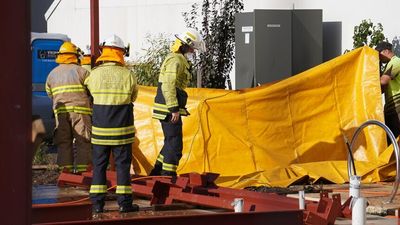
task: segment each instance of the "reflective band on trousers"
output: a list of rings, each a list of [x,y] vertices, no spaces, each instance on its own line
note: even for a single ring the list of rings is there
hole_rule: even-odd
[[[87,171],[87,167],[89,166],[86,165],[76,165],[76,171],[81,172]]]
[[[162,170],[174,172],[176,171],[178,166],[177,165],[169,164],[164,162],[162,168]]]
[[[90,193],[107,193],[107,185],[91,185],[90,189]]]
[[[62,113],[73,112],[77,113],[90,115],[92,114],[92,110],[91,108],[76,106],[63,106],[58,108],[57,107],[54,111],[55,116],[56,115]]]
[[[130,194],[132,193],[132,189],[131,186],[127,186],[117,185],[116,190],[116,194]]]
[[[51,92],[53,96],[59,94],[63,93],[80,92],[85,92],[85,89],[83,85],[62,85],[64,86],[60,86],[53,88],[51,88]]]
[[[92,133],[93,135],[104,136],[118,136],[130,134],[134,134],[135,132],[135,128],[133,124],[132,126],[115,128],[103,128],[92,126]]]
[[[108,139],[101,139],[93,138],[92,136],[91,141],[92,144],[101,145],[122,145],[129,144],[134,142],[134,137],[129,138],[125,139],[116,140]]]
[[[170,113],[170,111],[168,109],[167,105],[164,104],[154,103],[154,110],[156,110],[162,112]],[[185,109],[180,108],[179,111],[180,114],[183,115],[187,115],[187,113]]]
[[[158,161],[162,163],[163,163],[164,156],[160,154],[159,153],[157,160]]]

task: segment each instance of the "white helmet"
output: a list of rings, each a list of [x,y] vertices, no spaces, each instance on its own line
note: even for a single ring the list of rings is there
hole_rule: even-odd
[[[123,42],[121,38],[114,34],[113,35],[104,40],[102,44],[101,42],[101,47],[114,47],[119,48],[125,50],[125,47]]]
[[[199,50],[200,52],[204,52],[206,51],[205,44],[202,37],[198,31],[194,29],[188,28],[184,33],[175,35],[175,37],[184,43],[195,49]]]

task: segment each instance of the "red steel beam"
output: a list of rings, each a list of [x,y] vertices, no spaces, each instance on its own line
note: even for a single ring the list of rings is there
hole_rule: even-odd
[[[31,126],[32,122],[31,109],[31,62],[30,39],[30,1],[22,0],[14,0],[12,1],[2,1],[1,7],[2,14],[0,22],[0,29],[4,32],[0,37],[3,54],[0,55],[0,59],[2,64],[0,76],[3,85],[0,89],[1,115],[1,120],[0,139],[2,155],[0,158],[0,165],[1,177],[0,181],[1,203],[4,204],[1,208],[1,224],[31,224],[31,195],[32,175],[31,171],[32,159]]]
[[[91,28],[90,26],[91,34],[91,65],[93,69],[96,60],[99,56],[99,0],[90,0],[90,19]]]
[[[69,205],[65,204],[37,204],[33,205],[32,210],[32,224],[39,223],[49,223],[71,221],[86,220],[90,220],[92,217],[92,204],[89,202],[83,202],[81,203],[77,203]]]
[[[146,217],[137,217],[125,218],[110,220],[98,220],[62,222],[42,223],[39,225],[87,225],[95,224],[104,225],[152,225],[156,224],[163,225],[197,225],[212,224],[247,225],[274,225],[278,224],[287,225],[303,225],[303,213],[299,210],[291,210],[293,211],[275,212],[258,212],[236,213],[217,213],[197,215],[168,216]]]

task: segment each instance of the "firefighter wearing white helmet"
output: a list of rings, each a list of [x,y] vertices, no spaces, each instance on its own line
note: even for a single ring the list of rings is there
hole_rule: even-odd
[[[137,83],[135,75],[128,69],[124,65],[124,55],[126,52],[122,39],[114,35],[105,40],[101,46],[102,53],[96,61],[97,66],[92,70],[90,75],[85,82],[93,98],[92,136],[91,140],[93,147],[92,153],[93,163],[93,175],[92,184],[90,188],[90,197],[93,204],[93,211],[97,213],[103,212],[107,190],[106,171],[111,151],[114,157],[117,173],[117,181],[116,194],[120,212],[128,212],[140,210],[136,204],[132,204],[132,194],[130,174],[130,169],[132,158],[132,144],[134,140],[135,133],[133,113],[133,103],[136,99],[138,91]]]
[[[158,156],[153,169],[149,175],[162,175],[177,176],[176,172],[178,167],[179,161],[182,156],[183,143],[182,142],[182,121],[181,116],[185,116],[190,115],[186,109],[186,104],[188,96],[185,89],[188,85],[192,75],[190,71],[190,64],[188,60],[185,56],[189,53],[193,53],[195,49],[201,51],[205,51],[204,43],[200,34],[196,30],[189,29],[180,35],[175,35],[176,39],[174,43],[171,47],[171,52],[164,61],[160,69],[159,80],[153,111],[153,118],[160,120],[164,136],[164,144]]]
[[[88,92],[83,82],[89,75],[88,71],[79,65],[79,50],[72,42],[64,42],[61,46],[57,54],[56,61],[59,65],[53,69],[47,77],[46,86],[46,91],[48,95],[52,100],[56,124],[56,128],[54,134],[54,142],[57,146],[58,153],[57,158],[58,165],[66,172],[81,172],[86,171],[88,166],[91,162],[90,154],[91,150],[90,136],[91,132],[91,116],[92,110]],[[76,154],[74,154],[73,147],[73,141],[75,138]]]

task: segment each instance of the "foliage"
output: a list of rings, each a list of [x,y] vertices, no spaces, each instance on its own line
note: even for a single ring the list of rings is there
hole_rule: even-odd
[[[229,74],[233,66],[234,54],[234,36],[235,32],[234,23],[234,14],[243,10],[243,0],[203,0],[201,11],[202,21],[199,23],[199,13],[198,15],[199,7],[197,3],[193,4],[190,12],[182,13],[187,26],[199,30],[202,35],[206,45],[207,51],[194,58],[194,70],[201,73],[201,79],[202,87],[215,88],[225,88],[225,83],[228,82],[229,89],[231,90]],[[201,24],[201,29],[197,28],[197,24]]]
[[[383,27],[381,23],[377,23],[377,25],[375,25],[370,21],[372,20],[362,20],[362,21],[359,25],[354,27],[353,44],[353,49],[367,45],[368,46],[373,48],[374,47],[380,42],[386,40],[387,40],[384,35],[383,32]]]
[[[46,143],[43,142],[36,150],[34,155],[32,164],[35,165],[42,165],[49,164],[49,157],[47,151],[48,151],[48,147]]]
[[[166,34],[161,34],[152,36],[148,34],[146,37],[146,40],[149,46],[145,49],[143,49],[145,53],[132,63],[127,63],[128,68],[130,68],[135,74],[138,80],[138,84],[148,86],[157,86],[159,73],[162,63],[165,58],[169,53],[169,49],[171,41],[168,39]]]

